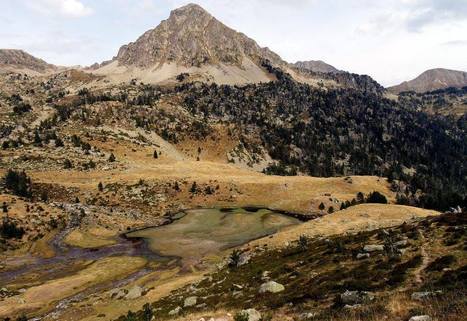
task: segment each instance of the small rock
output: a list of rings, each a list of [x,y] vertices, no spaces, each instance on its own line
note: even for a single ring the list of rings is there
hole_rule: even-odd
[[[408,241],[406,240],[402,240],[397,242],[396,242],[393,244],[397,247],[403,247],[407,245],[408,243]]]
[[[346,305],[345,304],[344,309],[350,310],[354,310],[360,308],[361,308],[362,305],[360,304],[356,304],[352,305]]]
[[[432,321],[432,318],[430,316],[426,315],[422,315],[418,316],[413,316],[408,320],[411,321]]]
[[[276,293],[281,292],[285,290],[285,287],[281,284],[274,281],[268,281],[270,282],[263,283],[260,287],[260,288],[259,292],[262,293],[270,292],[271,293]]]
[[[361,259],[365,259],[370,257],[370,253],[358,253],[356,257],[356,258],[360,260]]]
[[[383,251],[384,249],[384,245],[365,245],[363,250],[368,253],[380,251]]]
[[[422,301],[433,297],[438,295],[442,294],[442,291],[430,292],[427,291],[423,292],[413,292],[411,296],[412,300]]]
[[[249,309],[245,310],[242,310],[241,313],[242,314],[247,316],[248,317],[247,320],[250,321],[257,321],[261,320],[261,316],[260,312],[259,312],[255,309]]]
[[[197,302],[197,297],[195,296],[191,296],[193,297],[189,297],[184,300],[184,307],[188,307],[195,306]]]
[[[306,320],[314,318],[317,314],[313,312],[307,312],[300,314],[299,317],[300,320]]]
[[[182,308],[180,307],[176,307],[176,308],[170,311],[169,311],[168,315],[171,316],[177,315],[181,312]]]
[[[343,304],[352,306],[357,304],[361,304],[366,302],[371,301],[374,299],[374,295],[372,293],[363,291],[345,291],[344,293],[340,295],[341,300]]]

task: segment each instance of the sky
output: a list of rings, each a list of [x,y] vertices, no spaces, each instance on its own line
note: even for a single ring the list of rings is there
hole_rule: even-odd
[[[467,0],[256,0],[8,0],[0,0],[0,48],[22,49],[53,64],[62,65],[89,65],[111,59],[117,53],[120,46],[135,40],[146,31],[155,27],[169,16],[171,10],[191,2],[199,4],[226,25],[256,40],[260,46],[268,47],[290,63],[300,60],[322,60],[340,69],[361,74],[368,74],[385,86],[393,85],[414,78],[427,69],[439,67],[467,71]]]

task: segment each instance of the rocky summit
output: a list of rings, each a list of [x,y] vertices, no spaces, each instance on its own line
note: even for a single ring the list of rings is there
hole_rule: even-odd
[[[242,67],[247,59],[259,65],[262,59],[267,59],[275,63],[284,63],[278,56],[266,48],[260,48],[255,41],[240,33],[226,26],[197,4],[190,4],[170,12],[170,17],[153,30],[149,30],[134,42],[120,48],[116,60],[122,65],[133,65],[141,67],[149,67],[172,63],[186,67],[198,67],[211,64],[227,64]]]

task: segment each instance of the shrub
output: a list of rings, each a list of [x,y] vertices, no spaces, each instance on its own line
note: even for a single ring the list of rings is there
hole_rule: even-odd
[[[234,321],[249,321],[249,318],[248,313],[244,312],[240,312],[236,313],[234,317]]]
[[[22,227],[18,227],[16,223],[7,218],[4,218],[2,225],[0,225],[0,235],[5,238],[8,239],[14,238],[17,239],[21,239],[25,233],[24,229]]]
[[[236,249],[234,249],[229,258],[229,266],[232,267],[237,267],[240,261],[241,255],[241,254],[240,250]]]
[[[149,304],[147,302],[143,307],[143,320],[146,321],[151,321],[153,316],[153,312]]]
[[[72,162],[68,159],[65,159],[64,162],[64,169],[71,169],[73,166]]]
[[[11,191],[16,195],[24,197],[31,197],[32,193],[31,192],[31,181],[24,171],[20,172],[15,171],[10,169],[6,174],[4,180],[5,178],[5,187]]]
[[[308,236],[304,235],[301,235],[299,238],[298,242],[299,248],[303,250],[304,251],[308,248],[309,244],[309,240]]]
[[[374,203],[387,204],[388,202],[385,196],[382,194],[376,191],[375,191],[371,193],[370,193],[368,197],[366,202],[369,203]]]
[[[197,193],[197,189],[198,190],[196,181],[194,181],[190,189],[190,192],[193,194]]]
[[[441,271],[445,268],[449,267],[452,264],[456,262],[456,258],[452,255],[445,255],[447,256],[443,256],[436,259],[427,266],[427,271]]]

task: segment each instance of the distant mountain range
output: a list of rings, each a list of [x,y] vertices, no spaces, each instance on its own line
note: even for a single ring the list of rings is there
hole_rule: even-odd
[[[163,21],[155,28],[146,32],[135,41],[121,47],[116,56],[110,60],[81,70],[106,77],[114,83],[126,82],[135,79],[147,83],[156,83],[177,82],[181,79],[188,81],[214,82],[220,84],[242,84],[268,82],[275,79],[276,75],[265,66],[272,66],[290,74],[295,80],[315,86],[358,88],[380,93],[384,89],[369,76],[363,76],[342,71],[320,60],[300,61],[293,64],[284,61],[280,56],[269,49],[260,47],[253,39],[226,26],[197,4],[190,4],[172,11],[168,19]],[[405,91],[423,92],[448,87],[462,87],[467,85],[467,72],[442,69],[432,69],[413,80],[387,89],[396,94]],[[16,71],[31,74],[41,74],[57,72],[64,69],[48,63],[21,50],[3,49],[0,53],[0,72]]]
[[[400,85],[389,87],[388,90],[394,93],[406,92],[407,91],[412,91],[420,93],[451,87],[461,88],[467,85],[467,72],[438,68],[425,71],[415,79],[401,83]]]

